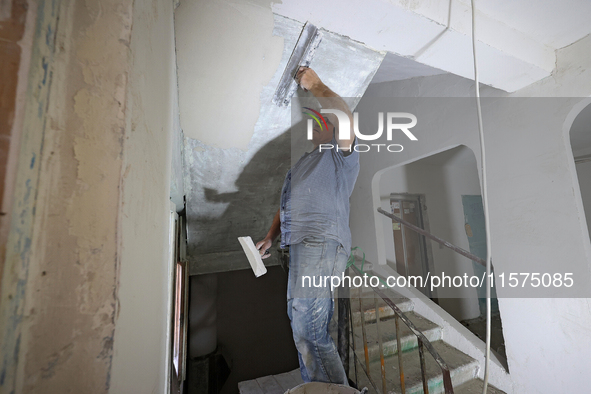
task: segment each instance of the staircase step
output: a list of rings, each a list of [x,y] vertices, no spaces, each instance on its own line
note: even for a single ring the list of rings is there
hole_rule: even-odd
[[[458,387],[476,377],[479,362],[442,341],[436,341],[431,343],[450,369],[453,387]],[[423,392],[418,348],[407,352],[402,352],[406,394],[417,394]],[[443,376],[439,366],[429,352],[425,349],[425,358],[426,372],[430,394],[444,393]],[[398,364],[398,356],[391,356],[385,359],[385,366],[388,394],[394,394],[401,393],[400,378]],[[382,386],[380,361],[376,361],[370,364],[371,377],[376,385],[380,394]]]
[[[481,379],[474,379],[457,387],[458,388],[454,387],[454,394],[482,394],[484,383]],[[492,386],[489,384],[487,388],[487,394],[506,394],[505,392]]]
[[[382,333],[382,339],[384,355],[386,357],[397,354],[397,345],[395,320],[393,317],[386,319],[380,319],[380,330]],[[439,341],[442,337],[442,329],[438,325],[411,311],[405,313],[406,317],[416,326],[418,330],[424,334],[430,342]],[[370,362],[379,360],[379,348],[377,332],[377,328],[374,321],[366,324],[366,332]],[[417,337],[403,321],[399,320],[400,335],[402,351],[405,352],[413,349],[417,347]],[[363,338],[361,326],[354,328],[355,342],[358,358],[364,361]]]
[[[363,296],[366,297],[375,293],[371,285],[370,276],[377,276],[372,271],[366,273],[368,277],[367,281],[360,275],[350,275],[352,279],[353,286],[350,291],[352,296],[358,297],[360,291]],[[382,291],[392,298],[404,298],[402,295],[391,288],[384,286],[383,282],[379,282],[379,286],[378,289]],[[358,287],[354,285],[360,283],[354,278],[361,277],[361,281],[364,285]]]
[[[357,298],[358,294],[352,292],[351,297],[352,320],[354,325],[361,325],[361,316],[359,300],[361,300],[361,307],[364,311],[365,323],[375,321],[376,317],[375,310],[375,303],[374,298],[368,295],[366,298],[363,293],[361,299]],[[412,311],[414,306],[412,301],[395,293],[391,292],[389,296],[396,306],[404,312]],[[379,314],[381,318],[384,318],[394,316],[394,312],[392,309],[383,299],[379,298],[378,301]]]
[[[291,389],[303,383],[303,382],[299,368],[292,371],[276,375],[271,375],[238,383],[238,389],[240,394],[282,394]]]

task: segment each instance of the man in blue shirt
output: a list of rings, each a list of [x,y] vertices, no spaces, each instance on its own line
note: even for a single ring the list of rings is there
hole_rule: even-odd
[[[288,287],[288,313],[291,323],[295,344],[298,351],[301,374],[304,382],[317,381],[348,385],[347,378],[335,345],[327,330],[335,307],[330,281],[318,285],[323,278],[335,276],[342,277],[351,250],[351,235],[349,227],[349,199],[359,172],[359,153],[354,150],[353,116],[344,100],[323,83],[313,69],[301,67],[295,78],[302,88],[308,90],[316,97],[323,108],[341,111],[349,117],[351,129],[347,138],[339,139],[338,118],[331,114],[326,115],[327,126],[314,125],[312,140],[315,149],[304,155],[287,173],[281,193],[280,206],[266,237],[255,245],[263,256],[280,233],[282,248],[290,244],[290,261]],[[317,278],[313,285],[310,278]]]

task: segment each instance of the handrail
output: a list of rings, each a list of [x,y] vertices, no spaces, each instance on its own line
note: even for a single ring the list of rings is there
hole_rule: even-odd
[[[377,288],[372,286],[372,290],[383,299],[386,303],[394,312],[399,319],[402,320],[417,338],[420,344],[426,348],[436,361],[442,371],[445,394],[454,394],[451,378],[450,370],[448,366],[435,349],[427,338],[417,328],[385,293]],[[424,362],[421,363],[424,388],[427,383],[424,371]],[[354,265],[350,266],[358,275],[363,275],[363,272]],[[361,312],[362,326],[364,322],[364,312],[363,309]],[[399,355],[401,354],[402,350],[401,348],[396,348]],[[404,386],[403,377],[401,375],[401,382],[403,388]],[[378,310],[376,307],[376,318],[379,318]],[[397,332],[397,339],[399,336]]]
[[[424,393],[428,394],[428,381],[427,381],[423,347],[426,348],[439,366],[442,372],[445,394],[454,394],[450,371],[449,367],[438,353],[430,342],[423,334],[382,290],[372,286],[372,290],[385,301],[395,314],[397,346],[397,350],[399,361],[400,378],[402,394],[405,394],[405,386],[401,352],[400,335],[398,319],[402,320],[417,338],[419,353],[422,380]],[[434,241],[486,267],[486,261],[479,257],[430,233],[395,215],[378,208],[377,211],[385,216]],[[375,298],[376,323],[378,332],[379,347],[382,378],[382,390],[386,393],[386,382],[383,350],[380,332],[379,323],[380,317],[377,302]],[[375,388],[375,383],[370,375],[369,368],[368,348],[365,332],[365,318],[363,309],[361,307],[361,294],[360,296],[361,322],[363,334],[366,369],[367,377]],[[358,268],[353,264],[351,267],[358,275],[364,275],[363,271]],[[353,326],[353,319],[349,321]]]
[[[449,242],[442,239],[428,232],[393,214],[386,212],[382,208],[378,208],[377,211],[382,214],[406,226],[422,235],[472,260],[486,267],[486,261],[483,259],[459,247],[454,245]]]

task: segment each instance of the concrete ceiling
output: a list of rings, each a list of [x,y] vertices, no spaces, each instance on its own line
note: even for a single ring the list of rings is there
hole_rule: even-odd
[[[521,32],[538,42],[542,43],[554,49],[559,49],[579,40],[590,33],[591,1],[585,0],[523,0],[515,1],[507,0],[503,1],[495,0],[476,0],[476,6],[479,12],[501,22],[511,28]],[[470,4],[465,0],[460,0],[461,3]]]
[[[419,63],[411,59],[405,58],[391,53],[387,53],[371,83],[379,83],[391,81],[395,81],[408,79],[416,77],[420,77],[436,75],[446,73],[445,71]]]
[[[298,20],[306,20],[330,30],[350,37],[378,50],[384,50],[416,61],[425,65],[467,78],[473,79],[471,36],[471,10],[469,1],[449,1],[367,0],[362,3],[352,1],[328,0],[320,2],[312,0],[285,0],[272,6],[275,13]],[[555,50],[568,45],[591,33],[591,24],[587,22],[591,11],[591,2],[572,0],[522,0],[518,1],[476,0],[476,26],[477,48],[481,82],[502,90],[513,92],[551,75],[556,63]]]

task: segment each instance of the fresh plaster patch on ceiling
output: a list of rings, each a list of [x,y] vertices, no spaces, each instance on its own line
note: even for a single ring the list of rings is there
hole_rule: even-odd
[[[185,183],[189,237],[188,255],[193,257],[207,254],[241,250],[236,237],[250,235],[254,238],[264,237],[278,208],[280,190],[291,160],[291,136],[292,112],[290,107],[278,107],[272,103],[272,98],[304,23],[275,15],[275,27],[272,33],[284,39],[284,49],[282,58],[270,82],[262,89],[259,100],[260,108],[252,136],[244,149],[237,147],[217,147],[189,137],[185,141]],[[371,49],[340,35],[323,30],[324,37],[312,61],[311,65],[326,84],[343,97],[351,97],[352,107],[357,104],[377,70],[385,54]],[[310,95],[299,90],[295,95]],[[243,268],[247,268],[249,262],[245,259]],[[220,272],[229,268],[219,267]],[[181,52],[188,48],[177,48]],[[298,122],[300,118],[292,120]]]

